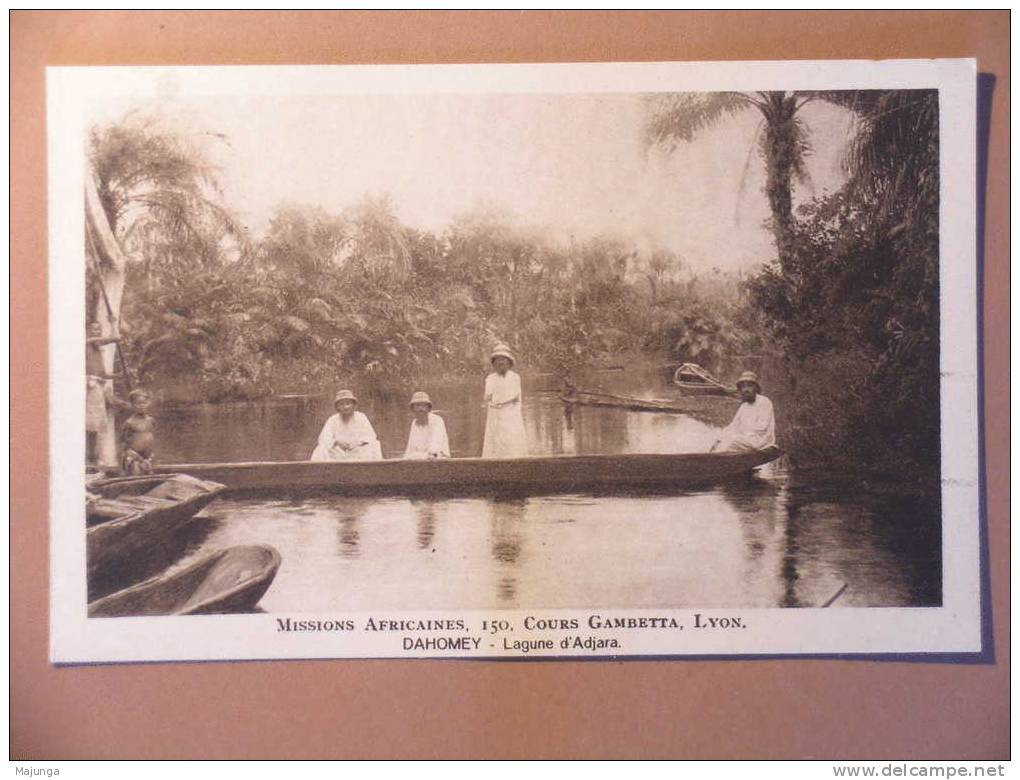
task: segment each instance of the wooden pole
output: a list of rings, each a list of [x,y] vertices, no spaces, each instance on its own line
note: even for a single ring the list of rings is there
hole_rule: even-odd
[[[95,264],[96,275],[101,285],[104,302],[95,316],[99,320],[108,319],[111,332],[117,325],[125,278],[126,258],[113,233],[102,205],[93,172],[89,171],[85,178],[84,205],[87,249]],[[117,443],[113,411],[108,408],[106,424],[97,437],[97,453],[99,465],[114,467],[117,463]],[[112,344],[102,347],[105,371],[113,374],[117,350]]]
[[[841,587],[822,605],[822,608],[827,608],[831,606],[843,593],[847,588],[847,583],[843,583]]]
[[[116,329],[118,337],[118,341],[114,342],[115,352],[116,356],[120,363],[122,370],[126,387],[129,395],[133,389],[133,384],[130,371],[122,350],[119,339],[119,316],[115,315],[101,275],[97,269],[93,267],[93,272],[100,289],[102,299],[112,328]],[[87,232],[86,238],[93,250],[94,255],[94,246],[90,237]]]

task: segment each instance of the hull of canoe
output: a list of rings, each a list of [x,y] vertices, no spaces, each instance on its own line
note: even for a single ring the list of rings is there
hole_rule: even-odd
[[[648,486],[680,486],[709,484],[739,476],[778,457],[780,451],[773,449],[761,452],[737,453],[647,454],[535,457],[512,459],[463,458],[434,460],[393,460],[350,462],[272,462],[168,465],[166,471],[183,471],[197,477],[222,483],[232,492],[308,490],[326,490],[349,494],[376,494],[461,493],[478,491],[544,493],[615,489]]]
[[[735,397],[737,393],[735,389],[721,387],[706,383],[674,381],[675,385],[681,394],[699,396],[716,396]]]
[[[580,394],[560,396],[563,402],[570,405],[591,406],[622,409],[627,411],[650,412],[673,414],[689,414],[690,410],[687,406],[665,402],[649,401],[638,399],[609,398],[596,395]]]
[[[201,492],[178,500],[169,500],[159,505],[89,526],[86,533],[87,570],[89,578],[96,578],[108,570],[129,568],[133,560],[147,557],[156,548],[164,544],[198,513],[224,491],[224,485],[210,485]]]
[[[281,562],[279,553],[270,545],[250,545],[230,548],[213,553],[178,571],[157,577],[92,602],[89,606],[89,617],[108,617],[168,615],[221,614],[251,612],[271,585]]]

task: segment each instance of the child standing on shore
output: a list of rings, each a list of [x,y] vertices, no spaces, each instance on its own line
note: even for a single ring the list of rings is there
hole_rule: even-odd
[[[120,436],[123,447],[121,470],[124,475],[129,476],[148,474],[152,472],[152,458],[154,446],[154,420],[148,413],[150,402],[149,395],[143,390],[137,389],[130,392],[131,414],[123,423]]]

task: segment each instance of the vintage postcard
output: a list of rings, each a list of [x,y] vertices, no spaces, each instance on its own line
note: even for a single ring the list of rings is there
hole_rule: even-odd
[[[58,663],[297,658],[521,658],[976,653],[981,651],[976,244],[976,69],[972,60],[926,61],[291,67],[61,67],[48,69],[51,482],[51,661]]]

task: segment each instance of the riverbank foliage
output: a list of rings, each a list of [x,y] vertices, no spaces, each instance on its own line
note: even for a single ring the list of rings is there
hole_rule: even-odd
[[[847,155],[848,183],[838,192],[802,207],[795,224],[791,251],[765,268],[750,284],[751,292],[782,352],[788,387],[788,433],[791,448],[804,460],[831,462],[834,457],[900,472],[909,468],[937,484],[939,457],[939,186],[938,99],[935,91],[835,93],[834,97],[857,113],[859,128]]]
[[[253,399],[279,393],[320,391],[342,381],[405,383],[417,377],[479,372],[495,342],[505,342],[518,352],[525,370],[554,372],[637,359],[690,360],[714,367],[726,354],[746,348],[747,332],[736,326],[745,296],[740,277],[719,272],[696,274],[676,254],[663,250],[644,255],[623,239],[604,237],[566,243],[497,211],[481,208],[457,218],[443,231],[434,233],[402,225],[390,199],[370,196],[339,213],[293,203],[278,206],[262,236],[247,235],[218,195],[214,172],[200,147],[148,120],[95,128],[90,139],[93,165],[114,229],[130,256],[122,315],[123,350],[137,380],[181,401]],[[162,204],[152,209],[120,206],[128,201]]]
[[[337,213],[301,204],[280,204],[262,234],[251,236],[222,199],[208,146],[224,140],[209,134],[194,136],[135,115],[90,133],[90,161],[111,227],[130,258],[121,318],[124,354],[138,381],[159,390],[164,399],[219,401],[326,390],[344,382],[406,384],[415,378],[479,372],[491,347],[502,340],[518,352],[525,370],[567,373],[582,367],[642,361],[698,363],[728,379],[748,365],[767,372],[783,401],[780,442],[802,463],[834,461],[937,472],[939,447],[938,296],[938,104],[934,91],[869,91],[810,95],[853,111],[858,125],[847,154],[845,187],[790,210],[791,186],[809,149],[798,109],[805,97],[754,95],[751,106],[777,107],[760,153],[769,168],[770,198],[777,255],[751,276],[693,269],[669,250],[640,248],[625,238],[605,236],[569,242],[492,209],[479,208],[433,233],[402,224],[397,205],[385,197],[367,197]],[[670,102],[666,125],[649,127],[660,136],[687,139],[710,117],[702,105],[694,123],[683,119],[684,100]],[[100,294],[90,273],[88,295]]]

